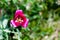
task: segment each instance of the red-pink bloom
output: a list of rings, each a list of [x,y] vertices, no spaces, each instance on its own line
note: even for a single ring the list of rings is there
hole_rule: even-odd
[[[27,27],[29,21],[30,20],[26,18],[22,10],[16,10],[13,20],[10,21],[12,22],[10,22],[13,27],[17,27],[21,26],[25,28]]]

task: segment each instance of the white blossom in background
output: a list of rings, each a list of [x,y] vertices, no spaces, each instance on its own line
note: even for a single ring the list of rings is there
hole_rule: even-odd
[[[52,11],[51,11],[50,10],[49,15],[47,22],[49,27],[53,26],[53,22],[52,13],[51,15]]]
[[[43,9],[43,5],[38,6],[42,9]]]
[[[48,35],[47,35],[41,40],[48,40]]]
[[[34,40],[35,40],[36,35],[33,31],[33,33],[31,33],[30,38]]]
[[[43,2],[45,0],[40,0]]]
[[[2,23],[3,23],[3,27],[6,28],[8,21],[8,19],[4,19]]]
[[[23,2],[23,0],[19,0],[17,1]]]
[[[43,6],[44,5],[40,5],[41,9]]]
[[[53,23],[53,19],[51,18],[49,18],[47,22],[48,22],[48,26],[50,27],[54,24],[51,23]]]
[[[31,5],[29,2],[26,6],[26,10],[29,10]]]
[[[42,12],[39,12],[40,17],[42,14]]]
[[[45,0],[37,0],[35,1],[43,2]]]
[[[60,4],[60,0],[57,0],[56,2],[59,6]]]

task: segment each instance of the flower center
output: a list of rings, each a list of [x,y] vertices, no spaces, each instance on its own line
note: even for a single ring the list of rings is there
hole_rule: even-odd
[[[18,18],[14,21],[16,22],[20,22],[20,23],[24,21],[20,18]]]

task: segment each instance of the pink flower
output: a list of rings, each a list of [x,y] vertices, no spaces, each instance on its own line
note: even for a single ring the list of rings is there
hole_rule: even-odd
[[[10,23],[13,27],[17,27],[21,26],[25,28],[28,26],[29,19],[26,18],[22,10],[16,10],[13,20],[12,19]]]

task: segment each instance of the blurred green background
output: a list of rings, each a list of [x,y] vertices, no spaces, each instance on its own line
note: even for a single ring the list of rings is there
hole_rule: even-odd
[[[0,31],[1,29],[0,36],[1,34],[0,39],[3,40],[60,40],[60,1],[58,0],[0,0]],[[26,29],[22,28],[17,32],[16,31],[16,34],[14,30],[17,28],[14,28],[10,27],[9,22],[12,18],[13,20],[13,17],[15,13],[15,12],[18,8],[19,9],[23,10],[24,13],[27,18],[29,18],[29,23],[27,28]],[[9,37],[12,35],[13,33],[13,37]],[[11,35],[9,34],[12,33]]]

